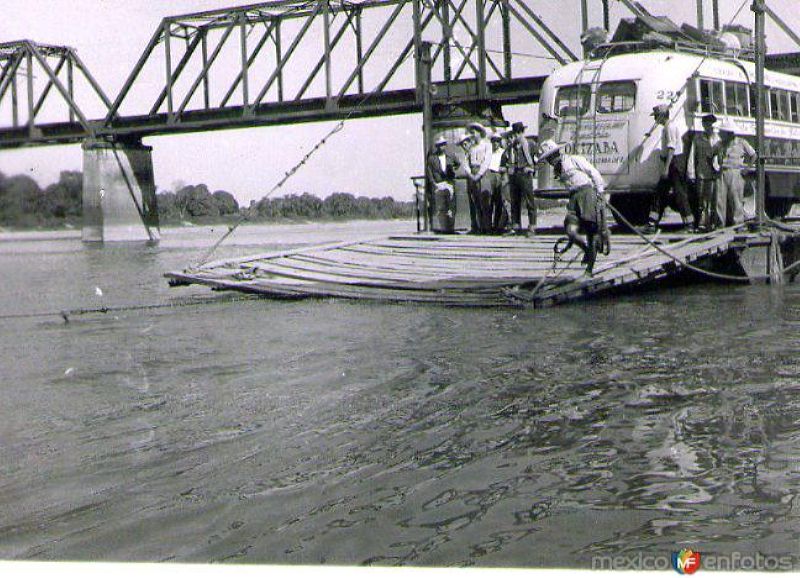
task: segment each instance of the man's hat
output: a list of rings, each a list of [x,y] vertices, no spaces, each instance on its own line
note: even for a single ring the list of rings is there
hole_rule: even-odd
[[[434,144],[435,145],[444,145],[448,144],[448,142],[446,138],[442,135],[435,139]]]
[[[512,124],[512,131],[517,133],[522,132],[524,132],[527,128],[527,127],[524,123],[520,122],[516,122]]]
[[[459,144],[464,144],[464,143],[472,140],[472,137],[468,134],[466,134],[462,136],[463,137],[459,140]]]
[[[469,123],[467,126],[468,129],[472,129],[476,130],[480,132],[484,139],[487,135],[487,129],[481,124],[477,122],[472,122],[474,123]]]
[[[539,150],[538,157],[538,161],[544,161],[561,151],[566,145],[566,143],[559,144],[552,140],[548,139],[541,143]]]
[[[663,104],[658,105],[654,106],[652,111],[651,116],[668,115],[669,113],[669,105]]]
[[[737,130],[737,126],[733,122],[731,119],[725,118],[718,129],[720,133],[725,132],[732,133],[730,134],[735,134]]]
[[[712,123],[716,123],[719,119],[713,114],[706,114],[701,119],[703,123],[707,123],[708,122]]]
[[[490,136],[491,141],[502,141],[503,137],[503,135],[501,133],[495,132]]]

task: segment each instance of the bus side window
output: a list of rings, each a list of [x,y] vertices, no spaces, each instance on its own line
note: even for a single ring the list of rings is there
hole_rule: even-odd
[[[749,116],[747,93],[747,85],[743,83],[733,82],[725,82],[725,92],[726,114],[736,116]]]
[[[790,102],[791,118],[791,122],[796,123],[800,123],[800,93],[795,93],[793,92],[789,94]]]
[[[723,112],[723,83],[719,81],[700,79],[700,97],[701,111],[704,113],[712,113],[719,114]]]
[[[777,89],[770,89],[769,94],[770,106],[772,113],[772,118],[775,120],[783,121],[787,120],[786,99],[786,91]]]
[[[738,110],[739,108],[739,116],[750,116],[748,93],[748,87],[746,83],[736,83],[737,105]]]
[[[763,104],[764,108],[763,113],[765,119],[771,119],[775,118],[773,114],[774,108],[777,103],[773,103],[773,90],[768,88],[767,87],[764,97]],[[752,114],[754,117],[756,114],[756,99],[755,95],[756,91],[756,85],[751,85],[751,99],[753,103]]]

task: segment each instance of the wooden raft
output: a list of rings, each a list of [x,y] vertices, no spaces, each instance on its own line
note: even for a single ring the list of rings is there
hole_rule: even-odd
[[[545,306],[566,301],[600,295],[612,289],[639,284],[671,275],[682,269],[674,260],[658,251],[635,235],[613,235],[611,255],[598,257],[593,278],[584,277],[580,250],[570,249],[553,270],[553,248],[560,235],[537,234],[536,238],[423,234],[391,236],[292,249],[213,262],[203,266],[166,274],[173,285],[202,284],[216,289],[256,293],[278,298],[332,297],[400,302],[423,302],[457,306]],[[664,235],[655,238],[655,243],[689,264],[727,251],[736,236],[731,229],[702,235]]]

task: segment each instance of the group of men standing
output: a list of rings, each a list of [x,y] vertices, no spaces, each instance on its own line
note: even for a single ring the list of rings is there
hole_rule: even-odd
[[[671,207],[681,215],[686,232],[703,232],[744,222],[744,200],[745,182],[743,173],[748,171],[757,157],[756,152],[748,142],[735,134],[736,128],[730,119],[725,119],[716,130],[718,119],[713,113],[702,116],[703,132],[693,138],[686,155],[684,138],[677,126],[669,120],[670,113],[668,105],[659,105],[653,108],[652,115],[656,123],[662,126],[661,147],[662,171],[651,208],[647,225],[643,231],[649,233],[656,229],[667,207]]]
[[[446,151],[447,140],[439,137],[427,158],[426,173],[432,186],[437,206],[454,207],[454,179],[458,174],[467,177],[472,234],[516,234],[525,232],[521,225],[522,204],[526,206],[528,214],[528,236],[535,235],[536,215],[533,180],[537,161],[549,164],[555,177],[570,194],[564,223],[570,245],[577,244],[583,251],[587,274],[591,275],[598,254],[610,252],[610,238],[605,190],[606,185],[599,171],[584,157],[564,152],[565,144],[546,139],[535,154],[525,134],[525,124],[516,122],[509,133],[491,132],[479,123],[471,123],[459,144],[463,150],[463,160]],[[668,206],[679,212],[686,232],[707,231],[744,222],[744,174],[756,159],[756,152],[748,142],[735,135],[735,126],[727,119],[716,131],[717,117],[709,113],[702,118],[703,132],[687,143],[676,124],[670,122],[668,105],[657,105],[653,110],[654,121],[662,127],[660,152],[661,172],[644,232],[655,232]]]
[[[474,234],[520,234],[525,232],[521,225],[522,207],[524,203],[528,214],[527,234],[535,235],[536,215],[533,180],[536,169],[536,160],[531,144],[525,134],[526,126],[520,122],[513,123],[510,133],[491,132],[479,122],[468,124],[466,135],[458,142],[463,151],[463,161],[447,151],[447,140],[443,137],[437,138],[427,160],[426,172],[432,186],[435,205],[453,206],[453,182],[456,176],[464,176],[467,180],[471,226],[469,231]]]

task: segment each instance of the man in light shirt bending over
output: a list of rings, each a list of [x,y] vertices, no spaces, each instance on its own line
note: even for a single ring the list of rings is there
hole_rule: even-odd
[[[550,139],[541,144],[538,157],[539,161],[547,161],[553,168],[555,176],[570,193],[565,222],[565,229],[571,243],[577,244],[585,253],[582,263],[586,265],[586,275],[591,276],[598,252],[603,251],[606,255],[610,250],[610,237],[607,226],[604,195],[605,183],[599,171],[582,156],[565,154],[561,150],[566,144],[558,144]],[[586,235],[585,243],[579,236]]]

